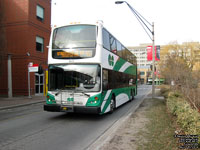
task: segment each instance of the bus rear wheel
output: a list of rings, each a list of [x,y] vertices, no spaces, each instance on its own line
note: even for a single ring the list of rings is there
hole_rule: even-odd
[[[131,100],[130,101],[134,100],[134,94],[135,96],[133,89],[131,92]]]

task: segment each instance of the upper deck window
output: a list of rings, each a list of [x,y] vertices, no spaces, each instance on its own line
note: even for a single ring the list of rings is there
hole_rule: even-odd
[[[92,25],[70,25],[72,26],[67,26],[58,28],[54,30],[53,35],[52,45],[52,49],[64,49],[81,48],[95,48],[96,44],[96,26]]]

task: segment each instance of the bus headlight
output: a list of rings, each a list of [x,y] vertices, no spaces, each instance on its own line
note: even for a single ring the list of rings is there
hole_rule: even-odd
[[[56,103],[55,98],[54,96],[48,93],[47,92],[46,101],[48,104]]]

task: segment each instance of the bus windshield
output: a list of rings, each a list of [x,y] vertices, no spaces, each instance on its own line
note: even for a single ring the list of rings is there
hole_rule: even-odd
[[[83,64],[85,65],[74,64],[71,64],[67,65],[50,65],[49,68],[49,89],[50,91],[57,90],[74,90],[78,92],[95,92],[100,91],[100,66],[98,65],[91,65]]]
[[[71,26],[66,26],[58,28],[55,29],[53,33],[52,48],[53,49],[64,49],[81,48],[95,48],[96,44],[96,26],[92,25],[69,25]]]

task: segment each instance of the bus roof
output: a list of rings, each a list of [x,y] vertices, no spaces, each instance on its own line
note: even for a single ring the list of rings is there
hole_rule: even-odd
[[[71,22],[67,24],[63,25],[53,25],[52,28],[57,28],[66,26],[75,25],[84,25],[82,24],[87,25],[98,25],[96,26],[100,25],[103,25],[103,21],[101,20],[99,20],[95,22]]]

